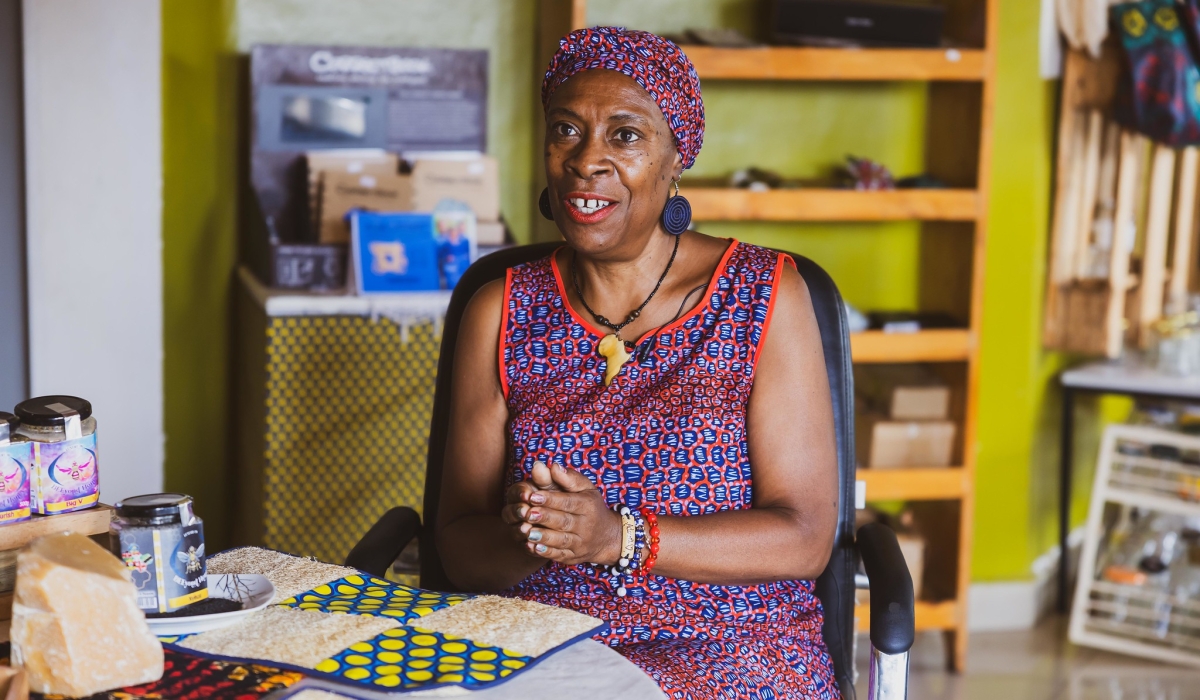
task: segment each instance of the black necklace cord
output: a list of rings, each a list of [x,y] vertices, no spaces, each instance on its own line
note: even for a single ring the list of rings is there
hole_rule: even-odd
[[[664,328],[679,319],[682,314],[687,303],[691,296],[697,292],[707,289],[708,284],[704,283],[690,290],[685,296],[676,314],[673,318],[662,325],[646,338],[648,339],[637,349],[637,359],[639,363],[647,361],[646,360],[657,345],[658,336]]]
[[[673,249],[667,265],[650,294],[639,306],[628,314],[623,322],[615,324],[604,316],[596,313],[589,305],[578,283],[577,268],[577,256],[573,253],[571,273],[573,287],[584,307],[597,323],[612,330],[614,335],[620,338],[619,334],[621,330],[637,319],[642,311],[654,297],[661,287],[672,266],[679,247],[679,236],[675,236]]]

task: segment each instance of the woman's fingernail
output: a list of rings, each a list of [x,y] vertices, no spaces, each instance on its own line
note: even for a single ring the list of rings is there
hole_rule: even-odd
[[[535,550],[540,554],[544,554],[547,550],[547,549],[546,545],[541,544],[537,544],[539,545],[536,545]]]
[[[539,460],[534,462],[533,467],[536,468],[540,466],[541,467],[545,468],[547,464]]]
[[[535,504],[543,504],[545,501],[545,495],[539,492],[534,492],[530,497],[530,501]]]
[[[523,505],[518,508],[518,513],[520,518],[524,519],[529,512],[529,508]]]
[[[528,540],[534,542],[538,542],[542,539],[543,535],[542,531],[538,530],[531,530],[528,535]]]
[[[537,522],[542,518],[542,514],[540,512],[531,510],[528,514],[527,519],[531,522]]]

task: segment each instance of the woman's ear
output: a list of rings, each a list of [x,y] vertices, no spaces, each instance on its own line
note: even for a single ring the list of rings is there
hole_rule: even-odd
[[[678,182],[681,178],[684,170],[682,161],[682,157],[676,149],[672,164],[672,180]]]

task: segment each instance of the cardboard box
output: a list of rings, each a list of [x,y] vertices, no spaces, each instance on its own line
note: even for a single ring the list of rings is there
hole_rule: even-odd
[[[497,222],[500,216],[498,166],[495,159],[485,156],[467,160],[418,160],[413,167],[413,209],[417,211],[432,211],[439,201],[447,198],[462,201],[471,207],[479,222]]]
[[[894,420],[945,420],[949,414],[950,390],[948,386],[936,385],[919,386],[900,385],[892,388],[889,416]]]
[[[867,411],[886,414],[893,420],[945,420],[949,417],[951,390],[932,371],[921,365],[902,365],[898,366],[855,366],[855,388],[859,404],[866,407]]]
[[[386,176],[399,174],[399,156],[380,149],[338,149],[336,150],[310,151],[305,154],[307,177],[309,209],[312,218],[311,222],[314,231],[320,231],[321,179],[323,173],[341,173],[352,175]]]
[[[320,179],[322,196],[320,210],[319,239],[321,243],[348,243],[350,239],[350,228],[345,216],[352,208],[378,212],[400,212],[413,210],[413,185],[411,177],[397,174],[385,175],[356,175],[334,172],[325,172]]]
[[[952,453],[957,425],[950,421],[892,421],[873,414],[861,415],[857,433],[858,461],[862,466],[878,469],[908,467],[947,467],[951,465]]]
[[[476,225],[477,241],[478,245],[498,246],[506,243],[506,227],[502,221],[488,222],[478,221]]]

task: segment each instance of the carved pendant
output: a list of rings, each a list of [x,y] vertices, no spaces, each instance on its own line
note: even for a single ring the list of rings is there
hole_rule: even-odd
[[[624,364],[631,358],[631,354],[626,350],[625,343],[614,334],[607,334],[598,344],[598,352],[607,359],[604,379],[605,385],[609,386]]]

